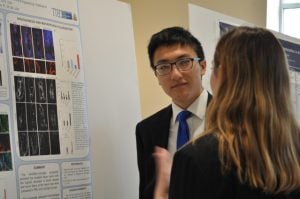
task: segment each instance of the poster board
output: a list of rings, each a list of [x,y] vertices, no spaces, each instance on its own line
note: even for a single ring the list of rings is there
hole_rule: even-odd
[[[92,184],[90,154],[90,137],[88,129],[87,101],[82,57],[81,40],[79,25],[77,0],[62,1],[56,0],[28,0],[24,1],[14,0],[8,0],[0,2],[0,138],[0,198],[11,199],[22,198],[44,198],[48,199],[92,198]]]
[[[203,45],[204,50],[206,55],[207,64],[208,64],[206,75],[204,76],[203,83],[204,87],[210,89],[209,80],[211,72],[211,62],[213,59],[214,50],[218,40],[222,34],[232,28],[232,27],[245,25],[246,26],[255,26],[255,25],[245,21],[232,17],[207,9],[201,7],[193,4],[189,4],[189,26],[191,31],[200,41]],[[279,40],[286,54],[288,63],[290,77],[292,102],[294,107],[295,115],[300,123],[300,40],[283,34],[278,32],[272,31]]]
[[[88,3],[84,0],[79,0],[80,24],[85,71],[87,87],[89,132],[91,133],[91,142],[93,186],[94,199],[133,199],[138,198],[138,173],[136,151],[135,130],[135,126],[141,119],[139,88],[135,50],[134,36],[131,9],[129,4],[116,0],[89,0]]]

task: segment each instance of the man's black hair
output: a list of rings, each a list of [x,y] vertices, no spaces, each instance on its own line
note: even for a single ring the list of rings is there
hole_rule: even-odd
[[[202,59],[203,60],[205,59],[203,49],[201,43],[187,30],[181,27],[171,27],[163,29],[159,32],[158,32],[153,35],[152,36],[148,45],[148,54],[150,62],[151,67],[154,69],[154,65],[153,60],[154,54],[157,49],[158,48],[162,46],[170,46],[174,45],[179,44],[183,46],[191,46],[195,51],[198,57]]]

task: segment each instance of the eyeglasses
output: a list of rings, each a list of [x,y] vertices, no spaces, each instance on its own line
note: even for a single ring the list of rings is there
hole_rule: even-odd
[[[196,61],[200,61],[203,59],[196,57],[194,58],[186,58],[178,59],[177,61],[170,63],[161,63],[154,66],[155,71],[157,75],[161,76],[169,74],[172,70],[172,66],[175,65],[178,71],[179,69],[180,73],[182,71],[186,71],[190,70],[193,66],[193,62]]]

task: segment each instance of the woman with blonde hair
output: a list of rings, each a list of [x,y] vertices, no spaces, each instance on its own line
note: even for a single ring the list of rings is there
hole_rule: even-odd
[[[211,77],[211,85],[213,93],[213,99],[208,108],[205,123],[205,131],[201,136],[175,153],[173,162],[169,188],[168,185],[168,165],[166,152],[159,149],[154,155],[156,159],[158,182],[156,196],[166,196],[169,189],[169,199],[182,199],[205,198],[213,199],[222,198],[277,198],[300,199],[300,129],[294,116],[291,102],[288,70],[284,52],[279,42],[270,31],[260,28],[238,27],[222,36],[217,45],[214,57],[214,65]]]

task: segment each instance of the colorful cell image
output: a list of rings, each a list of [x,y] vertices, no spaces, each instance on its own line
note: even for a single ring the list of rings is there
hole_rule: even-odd
[[[24,72],[24,65],[23,58],[21,58],[13,57],[13,63],[14,71],[17,71]]]
[[[0,153],[6,152],[10,152],[11,151],[10,140],[9,134],[5,133],[4,135],[4,133],[0,133]]]
[[[38,136],[37,132],[28,132],[29,145],[30,153],[31,156],[39,155],[39,149]]]
[[[17,102],[25,102],[25,81],[24,77],[16,76],[14,77],[15,87],[15,97]]]
[[[27,132],[18,132],[19,149],[20,155],[21,156],[29,156],[29,143],[28,136]]]
[[[48,62],[47,60],[46,64],[47,74],[52,75],[56,75],[56,66],[55,62]]]
[[[52,130],[58,130],[58,121],[57,112],[57,108],[56,104],[48,104],[48,108],[49,120],[49,129]]]
[[[46,79],[40,78],[36,78],[35,80],[36,96],[36,101],[40,103],[46,103],[47,99],[47,98],[46,94],[47,96],[46,83]]]
[[[47,93],[48,103],[56,103],[56,87],[55,80],[53,79],[49,79],[45,80],[47,81]]]
[[[34,102],[36,101],[36,97],[35,86],[34,78],[29,77],[25,77],[26,93],[26,102]]]
[[[54,131],[50,132],[50,142],[51,154],[60,154],[60,148],[59,133],[58,131]]]
[[[30,59],[24,59],[25,71],[25,72],[34,73],[35,73],[35,67],[34,60]]]
[[[45,49],[46,60],[50,60],[54,61],[55,59],[54,49],[53,38],[52,31],[47,30],[43,30],[44,41]]]
[[[37,104],[37,118],[38,126],[38,130],[48,130],[48,122],[47,105],[45,104]]]
[[[50,141],[49,132],[39,132],[39,136],[40,150],[40,155],[49,155],[50,153]]]
[[[0,133],[8,133],[9,131],[8,115],[6,114],[0,114]]]
[[[20,30],[20,26],[15,24],[10,24],[10,31],[11,39],[12,55],[15,56],[23,56],[22,50],[21,35]]]
[[[33,58],[33,52],[32,35],[31,29],[30,27],[22,26],[21,27],[22,39],[23,49],[24,57],[28,57]]]
[[[37,60],[35,60],[35,69],[36,73],[46,74],[46,70],[45,61]]]
[[[9,153],[0,153],[0,171],[11,171],[12,169],[12,157],[11,152],[7,152]]]
[[[32,29],[33,40],[34,50],[34,57],[38,59],[43,59],[45,58],[44,53],[43,36],[42,30],[41,29],[33,28]]]
[[[26,110],[25,103],[16,103],[17,115],[17,126],[19,131],[26,131],[27,129],[26,112]]]
[[[28,130],[32,131],[37,130],[37,126],[36,109],[36,105],[32,103],[26,103],[27,113],[27,122]]]

